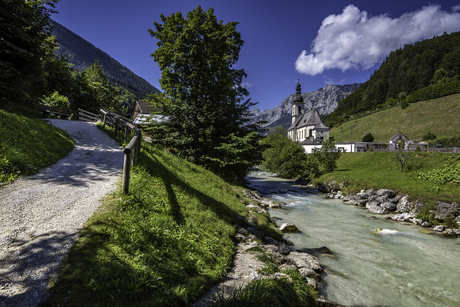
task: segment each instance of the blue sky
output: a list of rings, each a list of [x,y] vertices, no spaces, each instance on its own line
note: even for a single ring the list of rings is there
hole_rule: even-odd
[[[303,92],[310,92],[329,84],[348,84],[366,81],[374,70],[378,68],[387,54],[405,44],[442,34],[460,31],[460,0],[443,0],[431,2],[423,0],[401,1],[368,1],[334,0],[325,1],[277,0],[235,0],[231,1],[213,0],[198,1],[192,0],[61,0],[56,6],[57,13],[52,18],[105,52],[156,87],[161,90],[158,81],[162,72],[150,56],[156,49],[156,39],[150,36],[147,29],[154,29],[153,21],[160,22],[160,14],[169,15],[180,11],[184,14],[200,5],[205,10],[212,7],[218,20],[239,22],[237,28],[245,42],[236,68],[243,68],[248,76],[244,81],[250,93],[249,98],[262,110],[273,108],[289,95],[295,92],[295,85],[299,76]]]

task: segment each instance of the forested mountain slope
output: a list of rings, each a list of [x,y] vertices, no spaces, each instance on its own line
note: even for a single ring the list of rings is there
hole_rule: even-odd
[[[340,123],[347,116],[375,109],[386,104],[394,104],[405,99],[406,96],[431,84],[444,83],[460,80],[460,32],[455,32],[419,42],[412,45],[407,45],[390,53],[382,64],[360,88],[339,103],[338,107],[333,113],[326,117],[326,121],[331,125]]]
[[[146,80],[138,76],[114,59],[109,55],[81,37],[58,23],[51,20],[53,27],[52,35],[55,35],[59,44],[59,48],[57,52],[57,56],[66,56],[71,55],[69,62],[73,64],[76,70],[83,71],[97,60],[102,67],[105,73],[107,73],[113,85],[121,86],[134,94],[139,98],[143,98],[147,94],[157,93],[161,92],[146,81]]]

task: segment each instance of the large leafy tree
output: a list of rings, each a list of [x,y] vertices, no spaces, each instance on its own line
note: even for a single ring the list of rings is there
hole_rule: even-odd
[[[240,50],[244,43],[239,32],[236,30],[237,22],[224,23],[217,20],[212,7],[206,12],[200,6],[188,13],[185,19],[180,11],[168,17],[161,15],[161,23],[154,22],[155,30],[149,30],[150,34],[158,40],[157,49],[152,55],[162,71],[160,82],[164,94],[154,97],[156,104],[169,119],[169,124],[156,129],[163,129],[155,141],[163,143],[177,150],[179,154],[196,163],[201,164],[220,174],[233,174],[240,178],[244,175],[248,167],[260,161],[261,156],[258,143],[260,128],[259,124],[249,124],[249,108],[256,104],[245,99],[249,92],[240,84],[246,75],[243,69],[234,69],[233,65],[238,61]]]
[[[50,16],[54,11],[54,5],[59,0],[0,0],[0,107],[10,107],[16,104],[26,104],[31,105],[38,102],[39,98],[46,94],[46,75],[43,63],[43,60],[50,56],[54,57],[54,54],[50,54],[48,50],[53,49],[53,42],[48,39],[50,35],[47,30],[50,26]]]

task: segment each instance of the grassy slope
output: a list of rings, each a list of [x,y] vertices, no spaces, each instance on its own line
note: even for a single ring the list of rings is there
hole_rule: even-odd
[[[350,126],[357,126],[353,128],[353,141],[361,141],[364,132],[371,132],[374,137],[376,142],[388,142],[390,138],[400,131],[412,140],[421,140],[424,134],[428,132],[432,132],[439,138],[443,136],[450,137],[458,136],[460,132],[460,101],[460,94],[456,94],[444,97],[426,101],[422,101],[409,105],[405,110],[398,107],[391,108],[356,120],[352,120],[345,123],[338,127],[331,129],[330,136],[335,138],[336,142],[351,141]]]
[[[449,183],[441,185],[432,181],[423,180],[417,178],[420,172],[427,172],[442,166],[445,156],[450,154],[440,153],[411,153],[407,160],[404,171],[399,171],[400,165],[394,156],[398,153],[392,152],[367,152],[363,153],[343,153],[338,161],[338,166],[337,170],[331,173],[321,176],[318,180],[328,182],[334,180],[348,183],[347,192],[357,192],[362,189],[368,189],[372,188],[377,189],[383,188],[392,189],[398,191],[402,194],[408,194],[411,199],[417,199],[425,201],[429,201],[442,200],[447,202],[460,201],[460,186]]]
[[[75,243],[63,264],[60,276],[51,288],[51,296],[44,306],[178,306],[185,305],[204,294],[206,290],[226,273],[234,252],[234,224],[238,222],[238,215],[245,218],[249,215],[244,203],[240,202],[241,187],[231,185],[212,173],[163,150],[144,143],[138,166],[132,170],[129,196],[123,196],[116,193],[108,197],[103,208],[86,223],[79,240]],[[280,238],[280,234],[269,227],[267,218],[259,217],[259,223],[265,223],[262,234]]]
[[[21,174],[32,174],[43,168],[53,164],[68,154],[73,148],[74,143],[66,132],[53,126],[42,120],[34,119],[0,110],[0,182],[6,182],[11,181]]]

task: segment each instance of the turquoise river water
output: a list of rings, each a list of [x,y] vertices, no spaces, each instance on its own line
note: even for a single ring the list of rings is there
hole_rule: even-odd
[[[346,204],[340,200],[329,200],[316,192],[294,184],[290,181],[262,172],[251,172],[247,178],[250,187],[258,189],[265,197],[288,204],[284,209],[272,209],[270,213],[272,217],[280,218],[276,225],[286,222],[293,223],[300,229],[300,233],[284,235],[299,248],[317,248],[325,246],[331,250],[333,254],[316,254],[325,270],[319,290],[328,300],[348,306],[460,306],[460,238],[445,238],[438,235],[422,232],[423,228],[414,225],[398,223],[370,213],[365,209]],[[378,233],[375,229],[385,229],[389,230]]]

